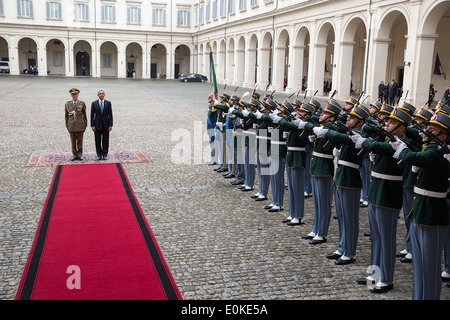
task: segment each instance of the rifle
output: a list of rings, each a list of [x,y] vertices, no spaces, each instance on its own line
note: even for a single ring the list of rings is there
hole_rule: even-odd
[[[353,129],[348,127],[342,122],[339,120],[338,119],[335,123],[337,126],[345,131],[350,135],[354,134],[353,133]],[[366,156],[367,152],[363,147],[358,153],[358,157],[362,159],[363,158]]]
[[[428,140],[432,140],[438,143],[438,144],[441,148],[441,149],[445,154],[449,154],[450,152],[450,151],[446,143],[443,141],[437,136],[432,132],[421,126],[414,121],[412,123],[414,127],[424,134],[430,139]]]
[[[403,90],[402,89],[401,96],[400,94],[399,98],[397,102],[397,106],[398,105],[400,101],[403,94]],[[406,101],[407,96],[408,96],[409,91],[408,89],[404,99]]]

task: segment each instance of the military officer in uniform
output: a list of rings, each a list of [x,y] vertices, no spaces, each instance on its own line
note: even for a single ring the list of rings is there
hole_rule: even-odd
[[[66,127],[70,134],[72,149],[73,158],[70,160],[75,161],[81,161],[83,152],[83,137],[85,130],[87,126],[87,118],[86,107],[85,102],[78,99],[80,91],[75,88],[68,90],[71,95],[72,99],[65,103],[65,121]]]
[[[213,112],[214,104],[214,98],[212,94],[211,93],[208,97],[208,102],[207,125],[207,130],[209,138],[209,142],[211,151],[211,159],[209,163],[209,165],[214,165],[216,164],[215,159],[215,135],[214,131],[215,127],[216,117],[217,110],[215,108]]]
[[[334,172],[333,153],[333,148],[326,148],[325,145],[330,142],[324,137],[319,137],[315,140],[311,163],[311,179],[314,209],[314,219],[312,231],[307,235],[302,236],[303,239],[310,239],[309,244],[318,244],[326,242],[331,216],[331,209],[333,193],[333,180]],[[337,126],[334,123],[342,110],[341,106],[337,100],[331,98],[327,104],[319,119],[321,126],[316,128],[323,129],[332,129],[337,130]],[[298,127],[315,134],[314,130],[315,126],[310,122],[301,121]]]
[[[225,92],[224,91],[220,97],[220,102],[215,102],[212,111],[217,113],[216,124],[216,133],[215,137],[217,156],[219,167],[213,170],[220,173],[227,171],[226,165],[226,149],[225,145],[226,133],[226,121],[223,110],[219,108],[220,105],[229,106],[228,102],[230,98],[229,94]],[[224,109],[224,110],[228,111],[228,107]]]
[[[396,237],[399,214],[402,207],[403,193],[403,166],[399,165],[397,160],[392,157],[395,151],[388,142],[388,136],[384,142],[379,142],[369,138],[365,138],[355,132],[350,136],[356,148],[363,148],[375,154],[375,159],[371,174],[372,178],[369,190],[369,220],[371,236],[371,274],[365,278],[358,279],[358,284],[364,284],[376,282],[375,286],[369,288],[371,293],[383,293],[392,289],[393,285],[396,249]],[[396,135],[403,139],[407,128],[411,122],[412,118],[409,113],[401,109],[397,108],[392,111],[386,124],[386,132],[390,135]]]
[[[401,139],[390,143],[395,150],[393,157],[419,167],[417,183],[414,189],[414,199],[411,220],[411,240],[413,271],[413,300],[439,300],[441,289],[441,262],[443,248],[450,224],[449,213],[446,199],[448,187],[448,180],[450,176],[449,164],[444,157],[439,142],[446,142],[449,135],[450,123],[450,117],[443,113],[438,112],[431,119],[427,128],[439,141],[424,134],[423,138],[424,146],[423,151],[413,152]]]
[[[342,265],[353,263],[355,259],[359,230],[359,195],[361,194],[362,182],[359,169],[360,169],[365,154],[362,150],[356,149],[353,142],[347,134],[332,130],[322,129],[318,134],[341,144],[334,182],[336,187],[335,198],[336,211],[338,219],[340,237],[339,240],[339,248],[333,253],[326,255],[327,259],[336,259],[335,264]],[[361,133],[362,126],[369,116],[369,111],[366,105],[356,103],[353,108],[348,114],[346,118],[346,126],[341,125],[343,130]]]

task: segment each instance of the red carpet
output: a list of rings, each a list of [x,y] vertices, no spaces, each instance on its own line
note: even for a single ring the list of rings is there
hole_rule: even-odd
[[[50,189],[46,200],[39,225],[17,294],[15,299],[52,300],[60,299],[67,300],[79,299],[90,300],[136,300],[140,299],[163,300],[181,300],[182,298],[155,239],[144,216],[121,164],[97,165],[78,166],[57,166]],[[71,266],[75,266],[79,272],[74,272]],[[73,284],[79,284],[79,288],[73,288]]]

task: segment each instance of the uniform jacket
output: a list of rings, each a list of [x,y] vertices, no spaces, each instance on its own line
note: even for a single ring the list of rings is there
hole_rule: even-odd
[[[290,131],[289,136],[287,141],[287,145],[286,164],[289,168],[293,168],[297,167],[304,168],[306,167],[306,156],[305,151],[289,150],[289,147],[301,148],[305,149],[308,141],[308,136],[303,139],[300,138],[300,134],[303,130],[299,129],[295,124],[289,121],[284,118],[281,118],[278,123],[280,125],[285,129]]]
[[[446,194],[449,188],[450,164],[444,157],[437,144],[433,143],[424,145],[423,151],[419,152],[414,152],[409,149],[405,149],[400,153],[399,158],[410,164],[417,166],[419,169],[416,187],[421,189],[438,193]],[[428,226],[448,226],[450,222],[449,219],[449,213],[446,198],[440,198],[422,195],[415,192],[414,196],[412,214],[416,224]]]
[[[87,126],[86,104],[82,101],[78,100],[74,106],[73,100],[65,102],[65,121],[66,127],[69,132],[84,132]]]

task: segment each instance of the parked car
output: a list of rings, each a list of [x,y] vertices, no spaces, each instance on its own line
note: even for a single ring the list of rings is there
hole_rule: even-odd
[[[22,69],[22,74],[33,74],[37,75],[38,73],[38,68],[34,66],[31,66],[27,69]],[[47,74],[51,73],[50,72],[50,70],[48,67],[47,69]]]
[[[8,61],[0,61],[0,72],[3,73],[10,73],[10,66]]]
[[[190,74],[188,75],[179,77],[179,80],[183,82],[204,82],[208,80],[206,76],[199,74]]]

